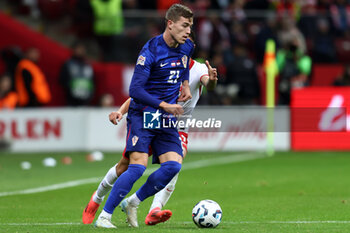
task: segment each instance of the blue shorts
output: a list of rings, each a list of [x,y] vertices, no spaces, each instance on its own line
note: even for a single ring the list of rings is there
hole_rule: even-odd
[[[182,151],[181,140],[177,128],[155,129],[143,129],[143,120],[142,116],[132,116],[128,115],[127,120],[127,133],[125,155],[127,158],[130,152],[141,152],[148,153],[151,146],[153,153],[153,163],[159,163],[158,157],[164,153],[172,151],[177,153],[183,157]]]

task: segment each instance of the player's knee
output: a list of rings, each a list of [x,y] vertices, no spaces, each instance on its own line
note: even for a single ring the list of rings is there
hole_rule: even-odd
[[[169,161],[165,162],[161,165],[164,169],[167,174],[171,177],[173,177],[181,170],[181,166],[182,166],[179,162],[173,161]]]
[[[124,164],[120,163],[116,166],[116,173],[118,177],[128,169],[128,164]]]
[[[146,168],[145,166],[137,164],[130,164],[128,168],[128,172],[132,175],[129,176],[136,180],[140,178],[143,174]]]

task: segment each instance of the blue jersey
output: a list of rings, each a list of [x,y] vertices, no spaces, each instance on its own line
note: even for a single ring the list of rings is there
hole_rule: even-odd
[[[148,41],[140,52],[135,68],[129,90],[129,94],[132,98],[129,109],[138,110],[143,110],[149,106],[150,107],[155,109],[159,108],[159,104],[163,101],[171,104],[175,104],[178,97],[179,89],[182,82],[189,79],[189,61],[193,51],[194,45],[188,38],[184,44],[180,44],[175,48],[170,48],[163,39],[163,34]]]

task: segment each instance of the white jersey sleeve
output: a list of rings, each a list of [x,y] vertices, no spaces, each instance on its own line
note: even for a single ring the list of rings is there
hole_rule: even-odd
[[[185,122],[186,122],[192,118],[192,113],[200,97],[202,91],[202,87],[201,80],[204,76],[208,76],[208,69],[205,64],[203,64],[193,60],[194,62],[192,66],[190,66],[189,81],[190,90],[192,95],[191,99],[185,102],[179,102],[179,104],[183,106],[184,110],[184,113],[178,120]],[[185,128],[180,128],[177,130],[184,132],[188,132],[188,127],[183,127]]]

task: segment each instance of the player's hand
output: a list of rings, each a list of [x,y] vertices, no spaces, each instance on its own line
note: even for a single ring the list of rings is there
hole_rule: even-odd
[[[218,79],[217,75],[218,77],[217,69],[212,67],[209,62],[210,61],[206,60],[205,63],[208,69],[209,81],[214,81],[214,82],[218,80]]]
[[[189,81],[184,81],[183,85],[182,86],[182,90],[180,95],[178,99],[178,102],[184,102],[192,98],[191,91],[190,93],[190,88],[188,82]]]
[[[113,112],[109,114],[109,119],[111,122],[112,123],[115,125],[117,125],[119,121],[120,123],[121,119],[122,121],[123,115],[121,112],[117,111],[115,112]]]
[[[182,115],[184,112],[183,107],[181,105],[177,104],[169,104],[163,101],[159,106],[165,111],[168,113],[172,114],[176,116]]]

